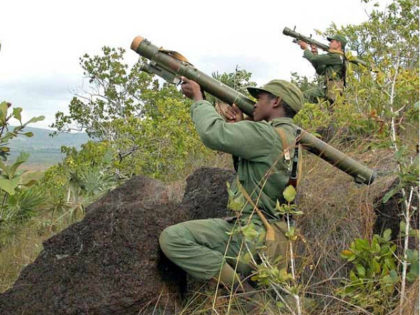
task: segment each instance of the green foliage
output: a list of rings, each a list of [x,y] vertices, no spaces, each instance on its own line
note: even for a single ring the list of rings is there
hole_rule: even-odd
[[[418,250],[414,249],[408,249],[407,252],[407,261],[410,267],[408,272],[407,275],[407,279],[409,282],[413,282],[419,279],[419,254]]]
[[[407,281],[412,282],[418,280],[419,274],[419,253],[417,249],[412,249],[408,248],[406,254],[407,258],[406,261],[409,266],[407,274]],[[400,231],[399,235],[402,239],[407,237],[413,239],[418,245],[419,237],[419,229],[414,229],[408,226],[408,233],[406,234],[407,225],[405,221],[400,221]]]
[[[68,186],[75,196],[78,195],[88,197],[93,197],[115,186],[118,182],[116,174],[114,173],[115,169],[113,165],[114,157],[114,153],[108,142],[95,142],[89,141],[78,151],[74,148],[63,147],[62,151],[67,154],[61,166],[66,176]]]
[[[397,184],[390,189],[384,196],[381,202],[385,203],[396,194],[401,192],[401,189],[411,187],[418,187],[419,183],[419,170],[418,155],[413,159],[411,155],[411,151],[405,146],[401,146],[395,154],[395,160],[398,161],[401,167],[397,174],[398,178]]]
[[[286,187],[283,192],[283,196],[288,203],[289,203],[293,202],[296,196],[296,192],[295,188],[291,185],[290,185]]]
[[[316,132],[320,126],[328,126],[331,121],[331,116],[329,112],[325,109],[325,103],[317,104],[309,103],[305,103],[303,107],[299,112],[294,118],[294,121],[300,126],[306,130],[310,132]]]
[[[351,243],[350,248],[342,251],[341,257],[352,263],[353,267],[349,274],[349,279],[345,282],[343,287],[338,290],[339,295],[350,302],[376,314],[385,314],[388,310],[392,309],[395,302],[396,285],[400,282],[400,278],[397,267],[397,263],[395,255],[396,245],[391,242],[391,229],[386,229],[382,236],[374,235],[371,242],[365,239],[357,239]]]
[[[9,144],[8,146],[10,140],[20,135],[28,137],[32,137],[34,133],[30,132],[24,132],[24,129],[28,124],[43,120],[45,116],[33,117],[28,121],[23,124],[21,114],[22,108],[17,107],[12,109],[12,114],[8,112],[12,105],[7,102],[1,102],[0,105],[0,156],[3,160],[7,160],[7,156],[9,155],[10,149]],[[9,127],[9,123],[10,119],[15,119],[19,122],[19,126],[15,127],[10,132]]]
[[[261,262],[256,267],[256,273],[253,275],[252,280],[257,282],[260,286],[270,288],[281,288],[282,291],[288,294],[297,296],[302,289],[297,280],[297,276],[295,273],[295,260],[293,257],[289,257],[291,261],[286,263],[286,266],[289,264],[292,266],[290,274],[287,267],[280,267],[278,263],[284,258],[280,255],[272,261],[269,261],[270,257],[266,257],[266,250],[269,245],[266,240],[265,245],[257,249]],[[298,238],[298,234],[294,225],[291,221],[291,216],[296,217],[304,213],[298,210],[294,202],[296,195],[296,190],[291,184],[283,190],[283,196],[287,203],[288,204],[280,204],[277,200],[275,211],[284,218],[287,224],[287,231],[281,231],[288,240],[290,248],[285,249],[288,251],[292,249],[295,242]],[[284,242],[284,239],[274,239],[270,242]],[[289,252],[281,254],[289,256]],[[284,261],[280,266],[285,266]],[[271,224],[274,225],[273,221]]]
[[[0,194],[2,201],[0,208],[0,225],[18,219],[22,220],[30,216],[43,199],[41,195],[33,190],[26,190],[37,181],[33,179],[26,180],[22,175],[25,173],[18,168],[27,161],[29,154],[25,153],[21,153],[12,164],[7,163],[7,157],[10,151],[9,144],[10,140],[20,135],[28,137],[33,137],[33,132],[24,132],[24,129],[28,124],[45,119],[43,116],[35,117],[24,123],[22,121],[22,108],[14,108],[10,114],[9,111],[11,104],[3,101],[0,105],[0,155],[4,161],[0,161]],[[9,120],[13,118],[19,122],[19,126],[15,127],[9,132]]]
[[[291,215],[298,216],[303,214],[303,212],[299,210],[298,211],[297,205],[292,201],[294,201],[296,196],[296,192],[295,188],[291,185],[288,185],[283,192],[283,196],[288,204],[280,204],[278,200],[277,199],[275,210],[281,216],[287,216]]]
[[[257,270],[257,274],[250,279],[257,282],[260,286],[267,287],[273,283],[287,286],[289,281],[292,280],[292,274],[288,273],[286,267],[279,270],[277,266],[271,267],[267,267],[263,265],[259,265]]]
[[[84,129],[90,137],[97,141],[107,141],[114,154],[113,166],[120,177],[127,178],[140,173],[157,178],[170,180],[179,176],[183,169],[187,168],[194,164],[194,159],[205,157],[211,154],[201,143],[192,125],[189,113],[190,101],[184,98],[174,86],[166,84],[160,85],[158,81],[148,74],[140,71],[142,59],[130,68],[124,62],[124,49],[103,47],[103,56],[93,56],[85,55],[79,60],[85,75],[89,80],[90,88],[85,94],[75,96],[69,105],[69,116],[60,112],[56,114],[56,122],[51,126],[56,127],[58,131],[68,131],[74,129]]]
[[[244,69],[240,69],[239,66],[236,66],[235,71],[236,72],[226,73],[219,74],[218,72],[212,73],[212,77],[241,93],[247,96],[252,98],[248,92],[246,88],[250,86],[257,86],[256,82],[251,81],[252,74]],[[206,94],[206,99],[210,102],[214,104],[219,101],[213,96],[209,94]]]
[[[242,211],[246,203],[245,202],[245,200],[243,194],[235,194],[231,188],[230,183],[228,182],[226,183],[227,187],[228,197],[228,201],[227,208],[233,211],[237,212]]]
[[[334,125],[336,129],[345,129],[347,133],[356,137],[370,138],[370,146],[375,145],[383,147],[389,146],[391,119],[397,120],[397,128],[403,129],[410,123],[418,124],[419,109],[415,105],[419,98],[419,44],[418,40],[419,32],[418,18],[419,8],[418,2],[413,0],[395,0],[382,11],[374,10],[370,15],[368,21],[358,25],[348,25],[338,29],[336,25],[332,24],[323,35],[328,36],[338,33],[344,35],[348,39],[347,50],[355,51],[358,57],[371,65],[372,69],[347,62],[347,86],[343,97],[339,97],[333,106],[334,112],[330,113],[323,102],[316,104],[306,104],[295,120],[305,128],[314,131],[320,126]],[[293,80],[304,91],[319,84],[318,79],[312,82],[295,74]],[[351,53],[346,51],[347,59],[351,59]]]
[[[7,211],[4,220],[9,222],[14,221],[21,222],[27,219],[36,214],[36,210],[42,205],[46,202],[46,198],[44,188],[38,185],[36,185],[26,189],[22,190],[18,190],[15,194],[10,196],[7,200]]]
[[[139,71],[141,60],[137,63],[129,70],[127,65],[123,63],[123,58],[125,50],[121,48],[117,48],[102,47],[103,56],[90,56],[86,54],[80,58],[80,64],[83,69],[83,73],[88,80],[90,84],[88,92],[82,95],[78,95],[73,98],[69,106],[69,116],[59,111],[56,115],[56,122],[51,126],[60,131],[69,131],[73,129],[85,130],[89,136],[103,140],[111,140],[116,132],[111,123],[113,121],[119,119],[124,119],[131,116],[142,117],[144,108],[145,98],[142,92],[151,87],[156,86],[157,82],[152,82],[151,76],[145,73]]]
[[[322,81],[323,81],[321,76],[319,76],[312,80],[310,80],[305,76],[300,76],[298,73],[295,72],[291,73],[291,82],[298,86],[300,89],[304,94],[305,96],[305,92],[306,92],[315,88],[317,88],[322,87],[323,83]]]
[[[169,180],[176,178],[186,169],[190,169],[196,160],[200,160],[214,153],[204,147],[196,132],[190,117],[190,101],[183,98],[173,85],[164,85],[155,98],[153,106],[149,107],[145,115],[148,117],[136,123],[137,127],[135,131],[121,128],[126,134],[131,136],[137,149],[130,157],[121,163],[123,169],[133,169],[136,174],[140,173],[154,177]]]
[[[19,166],[28,160],[29,154],[25,153],[21,153],[14,163],[10,167],[4,163],[0,161],[0,167],[1,171],[0,178],[0,189],[4,191],[9,195],[13,195],[21,182],[21,178],[22,172],[18,171]]]
[[[107,141],[97,142],[90,141],[83,145],[79,151],[74,148],[62,147],[63,153],[67,154],[62,162],[48,169],[41,180],[41,185],[44,187],[47,198],[46,207],[50,209],[53,215],[56,213],[62,213],[61,218],[65,219],[69,218],[70,222],[73,222],[77,215],[84,213],[84,207],[114,187],[120,182],[114,164],[114,153],[111,147]]]

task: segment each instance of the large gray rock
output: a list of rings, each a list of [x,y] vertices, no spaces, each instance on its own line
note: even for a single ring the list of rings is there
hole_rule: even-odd
[[[176,313],[180,306],[180,301],[186,282],[185,273],[168,261],[160,252],[158,242],[159,234],[165,227],[186,220],[226,216],[227,195],[225,182],[233,178],[233,172],[219,169],[202,168],[189,177],[183,201],[179,204],[170,198],[171,192],[168,186],[156,180],[141,176],[133,178],[88,207],[84,219],[44,242],[44,249],[34,263],[25,268],[12,288],[0,296],[0,314],[150,314],[155,307],[165,308],[166,313]]]

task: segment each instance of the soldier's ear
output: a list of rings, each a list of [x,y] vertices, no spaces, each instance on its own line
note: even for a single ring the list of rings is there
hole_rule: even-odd
[[[277,107],[281,106],[282,102],[280,97],[276,97],[274,100],[273,104],[273,108],[279,108]]]

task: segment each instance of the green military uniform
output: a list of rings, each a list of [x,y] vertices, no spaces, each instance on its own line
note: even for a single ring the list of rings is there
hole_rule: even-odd
[[[275,128],[281,128],[288,144],[294,145],[296,128],[291,118],[277,118],[269,122],[242,121],[235,123],[227,123],[222,119],[209,102],[202,100],[194,103],[191,108],[192,119],[199,135],[205,145],[212,149],[225,152],[239,157],[238,172],[237,179],[254,201],[258,201],[258,206],[265,214],[269,220],[278,221],[280,217],[273,211],[277,199],[281,200],[283,191],[289,179],[289,163],[283,156],[283,142]],[[160,234],[160,246],[167,257],[195,278],[202,279],[209,279],[216,276],[226,261],[232,266],[236,266],[236,259],[240,254],[242,239],[241,234],[228,235],[232,230],[234,223],[221,219],[208,219],[184,222],[167,228]],[[264,226],[257,215],[253,215],[252,220],[263,237],[264,232]],[[242,213],[241,221],[246,222],[253,209],[251,205],[247,204]],[[238,271],[245,274],[250,272],[250,268],[247,264],[239,262]],[[253,244],[248,244],[253,252],[257,246],[264,244],[261,236],[258,241]],[[294,86],[293,92],[298,94],[298,100],[301,105],[303,98],[301,92]],[[240,192],[235,182],[231,186],[235,194],[239,196]],[[264,177],[273,165],[272,173],[264,184]],[[286,87],[291,84],[285,81],[278,81],[287,83]],[[293,148],[289,151],[293,156]]]
[[[344,87],[345,74],[344,53],[340,51],[331,51],[326,54],[319,55],[313,54],[309,49],[305,49],[303,57],[306,59],[312,64],[315,69],[317,74],[324,77],[323,85],[312,89],[307,90],[304,94],[307,99],[312,102],[316,102],[318,98],[323,98],[329,100],[332,104],[336,99],[337,93],[342,94]],[[346,43],[346,39],[342,35],[337,35],[327,39],[330,40],[334,39],[341,42],[343,49]]]

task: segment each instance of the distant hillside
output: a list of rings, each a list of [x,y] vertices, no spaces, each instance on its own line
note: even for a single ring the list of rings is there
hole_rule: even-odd
[[[89,138],[86,133],[68,133],[62,134],[52,137],[50,136],[51,130],[39,128],[26,127],[24,132],[33,132],[34,136],[30,138],[24,136],[20,136],[10,141],[10,145],[11,153],[8,159],[13,161],[21,152],[31,153],[27,164],[38,165],[50,165],[55,164],[61,161],[63,157],[61,150],[61,146],[72,146],[78,148],[83,144],[87,142]]]

